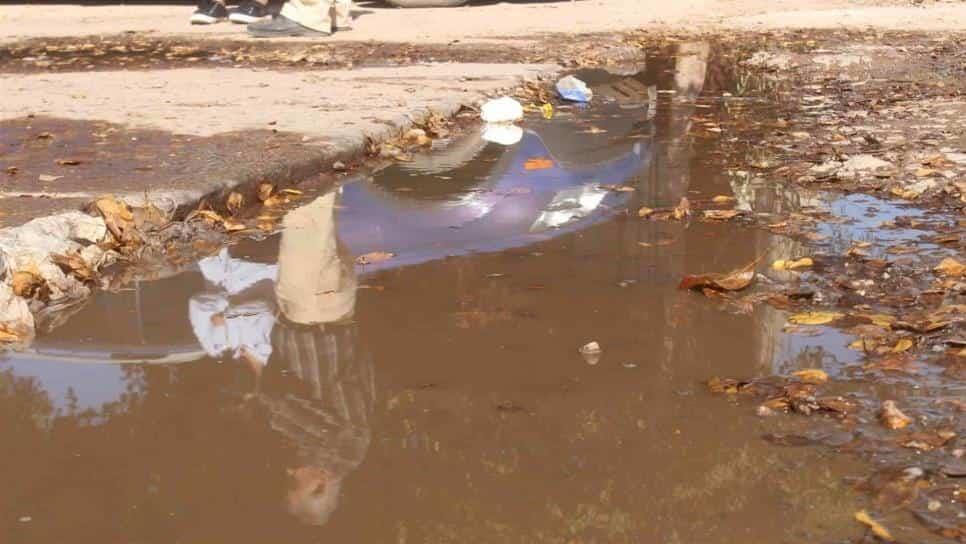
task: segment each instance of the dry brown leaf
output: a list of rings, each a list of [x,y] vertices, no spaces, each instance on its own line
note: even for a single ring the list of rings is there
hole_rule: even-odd
[[[793,375],[805,383],[819,385],[817,384],[822,384],[828,381],[828,377],[827,373],[819,369],[806,369],[800,371],[794,372]]]
[[[32,271],[23,270],[14,273],[11,278],[11,287],[14,293],[18,296],[26,298],[32,298],[45,284],[45,280],[38,274]]]
[[[673,213],[673,217],[677,220],[681,220],[691,215],[691,208],[689,200],[685,197],[682,197],[678,205],[674,208]]]
[[[118,200],[111,196],[99,198],[94,204],[94,207],[102,216],[108,229],[118,243],[125,243],[133,241],[133,234],[135,230],[134,220],[134,216],[127,204]]]
[[[907,338],[903,338],[898,340],[895,346],[891,350],[892,353],[901,353],[906,351],[913,347],[914,343],[911,339]]]
[[[55,163],[62,166],[75,166],[81,164],[81,161],[76,159],[56,159]]]
[[[243,223],[235,221],[228,219],[222,221],[222,226],[226,232],[237,232],[241,231],[246,230],[247,226]]]
[[[715,220],[719,220],[723,221],[732,219],[738,216],[740,213],[740,211],[731,209],[733,210],[706,210],[702,213],[706,219]]]
[[[755,267],[759,261],[757,260],[743,267],[724,274],[712,273],[696,275],[687,275],[681,281],[678,287],[680,289],[695,289],[699,290],[708,289],[719,291],[736,291],[744,289],[752,283],[755,277]]]
[[[257,195],[258,199],[263,202],[269,199],[272,195],[274,191],[274,185],[268,182],[264,182],[258,185]]]
[[[955,259],[950,257],[947,257],[940,262],[934,269],[935,272],[942,275],[952,277],[961,277],[966,271],[966,265],[964,265]]]
[[[95,273],[84,259],[77,252],[66,255],[53,254],[50,259],[65,272],[71,274],[81,281],[85,282],[94,281]]]
[[[382,262],[393,258],[396,254],[387,252],[371,252],[357,257],[356,263],[360,265],[367,265]]]
[[[877,538],[879,538],[887,542],[893,542],[894,539],[890,532],[882,525],[871,518],[865,510],[862,510],[855,513],[855,519],[859,522],[867,526]]]
[[[912,419],[901,411],[893,400],[887,400],[882,403],[879,414],[880,421],[888,428],[894,430],[903,428],[912,423]]]
[[[736,199],[732,196],[721,195],[717,195],[712,198],[712,202],[716,204],[724,204],[732,202]]]
[[[241,193],[232,191],[229,195],[226,201],[226,207],[230,213],[235,214],[241,209],[244,204],[244,197]]]
[[[646,218],[650,216],[655,213],[655,210],[651,208],[647,207],[643,207],[638,210],[638,216],[642,218]]]
[[[806,312],[804,313],[796,314],[789,317],[789,322],[798,325],[821,325],[830,323],[843,317],[843,314],[835,312]]]
[[[808,257],[795,260],[777,260],[772,263],[772,268],[776,270],[792,270],[811,267],[814,265],[814,261]]]
[[[225,220],[221,215],[216,212],[212,210],[197,210],[195,213],[196,216],[200,217],[208,222],[212,224],[223,223]]]

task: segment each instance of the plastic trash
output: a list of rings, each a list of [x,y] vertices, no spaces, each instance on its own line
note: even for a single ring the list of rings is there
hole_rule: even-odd
[[[482,137],[485,141],[507,146],[513,145],[519,142],[523,137],[523,129],[515,125],[509,124],[488,124],[483,127]]]
[[[557,91],[563,99],[575,102],[586,103],[591,101],[593,97],[593,91],[581,80],[573,76],[567,76],[557,82],[556,87]]]
[[[481,117],[484,122],[491,123],[512,123],[523,118],[524,114],[523,106],[515,99],[508,97],[504,97],[497,99],[488,101],[481,107]]]
[[[595,365],[599,363],[602,354],[602,350],[598,342],[594,341],[581,347],[579,351],[584,358],[586,363],[590,365]]]

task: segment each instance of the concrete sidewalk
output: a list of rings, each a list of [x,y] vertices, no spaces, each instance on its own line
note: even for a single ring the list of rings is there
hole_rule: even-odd
[[[448,116],[464,104],[474,105],[487,95],[557,69],[550,65],[449,63],[403,67],[318,71],[277,71],[236,68],[198,68],[151,71],[73,72],[54,74],[0,74],[0,85],[4,90],[4,106],[0,113],[0,170],[7,170],[0,193],[0,222],[9,227],[36,216],[71,209],[99,195],[109,193],[141,199],[146,192],[170,205],[187,205],[209,193],[248,182],[304,177],[362,149],[366,137],[383,138],[431,110]]]
[[[966,29],[966,2],[927,2],[919,5],[900,0],[682,0],[667,2],[640,0],[597,0],[487,3],[458,8],[417,9],[394,9],[376,0],[358,0],[355,11],[356,29],[327,38],[325,42],[362,41],[433,43],[518,40],[533,41],[547,34],[611,33],[647,28],[673,28],[696,31],[808,28],[822,29],[871,27],[907,31],[953,31]],[[201,40],[247,37],[244,27],[225,23],[206,27],[190,26],[187,21],[191,5],[136,6],[14,5],[0,9],[0,44],[32,38],[103,35],[133,32]]]

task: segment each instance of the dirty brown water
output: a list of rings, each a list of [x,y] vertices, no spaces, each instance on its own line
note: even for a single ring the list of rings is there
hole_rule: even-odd
[[[710,396],[703,384],[710,376],[762,376],[815,367],[844,378],[859,356],[845,348],[852,338],[828,328],[813,337],[784,333],[785,314],[763,304],[747,316],[726,312],[699,295],[675,289],[684,274],[735,269],[768,251],[801,252],[796,242],[732,223],[641,221],[625,211],[734,194],[740,207],[761,212],[759,195],[730,176],[716,136],[696,130],[693,119],[721,110],[721,91],[734,89],[728,77],[711,77],[705,49],[682,46],[683,57],[649,59],[647,72],[635,76],[632,96],[611,104],[605,99],[614,77],[584,72],[607,105],[561,108],[553,120],[528,122],[514,145],[490,144],[472,134],[430,155],[345,182],[332,191],[305,196],[305,205],[290,213],[283,233],[261,240],[241,240],[176,276],[98,295],[26,352],[0,358],[0,429],[4,462],[0,474],[0,539],[4,542],[320,542],[833,542],[863,534],[851,516],[866,500],[846,480],[867,473],[863,462],[817,447],[781,448],[760,439],[777,424],[756,418],[749,407]],[[845,238],[869,239],[874,218],[854,212],[852,223],[829,225]],[[840,212],[863,203],[824,194],[814,196]],[[396,254],[388,260],[358,265],[356,258],[376,251]],[[770,105],[758,100],[735,98],[737,102],[771,116]],[[600,357],[582,356],[578,349],[593,340],[604,348]],[[881,202],[879,214],[909,214]],[[634,188],[633,193],[600,188],[601,183]]]

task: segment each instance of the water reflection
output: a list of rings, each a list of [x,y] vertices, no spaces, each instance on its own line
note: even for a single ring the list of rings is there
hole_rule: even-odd
[[[731,316],[673,287],[684,272],[729,269],[754,257],[771,238],[714,224],[645,222],[624,216],[623,210],[673,205],[692,190],[711,195],[728,191],[728,179],[709,153],[715,142],[690,137],[697,100],[714,70],[707,44],[678,45],[679,57],[655,55],[642,75],[621,81],[597,72],[581,73],[607,102],[587,110],[563,109],[555,120],[530,123],[519,143],[504,148],[473,136],[413,165],[400,165],[318,196],[286,217],[281,236],[262,242],[242,241],[171,280],[142,285],[134,292],[101,295],[66,324],[37,342],[37,353],[0,362],[19,385],[0,405],[33,411],[34,430],[8,426],[23,442],[8,458],[58,484],[40,487],[22,474],[3,474],[5,506],[39,521],[8,531],[27,540],[32,530],[62,537],[74,528],[57,520],[64,504],[55,499],[65,480],[87,500],[79,512],[116,511],[120,519],[92,522],[74,540],[86,541],[109,530],[123,542],[160,534],[168,541],[318,541],[317,525],[345,540],[364,542],[526,541],[533,542],[745,541],[748,526],[775,542],[792,531],[783,516],[809,515],[829,522],[848,500],[831,473],[806,501],[798,493],[817,480],[791,471],[791,461],[756,445],[757,427],[736,410],[722,418],[719,401],[703,398],[698,382],[712,374],[747,375],[770,370],[781,317]],[[59,367],[123,369],[70,397],[56,380],[74,380]],[[600,364],[588,367],[576,352],[588,340],[599,340],[605,349]],[[354,256],[372,251],[392,251],[397,257],[374,265],[354,266]],[[69,405],[89,407],[100,419],[71,419]],[[82,480],[73,472],[85,466],[93,476]]]

